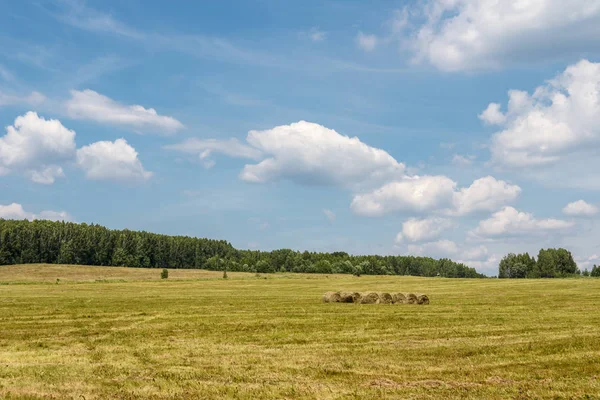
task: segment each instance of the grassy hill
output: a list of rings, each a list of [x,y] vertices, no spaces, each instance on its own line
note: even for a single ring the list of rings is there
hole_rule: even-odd
[[[162,399],[205,398],[267,399],[276,398],[300,399],[465,398],[593,398],[600,393],[600,279],[510,280],[476,280],[386,276],[371,276],[278,274],[274,275],[232,274],[224,281],[220,273],[194,270],[171,271],[169,280],[159,280],[160,270],[67,266],[30,266],[0,266],[0,398],[24,399],[77,398]],[[417,291],[427,293],[432,301],[429,306],[391,305],[321,304],[320,295],[329,290]]]

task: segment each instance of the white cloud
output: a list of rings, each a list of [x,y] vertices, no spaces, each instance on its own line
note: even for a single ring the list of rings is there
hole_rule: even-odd
[[[488,257],[489,249],[485,246],[482,245],[480,246],[466,249],[461,252],[460,258],[466,260],[473,261],[477,260],[478,261],[486,260]]]
[[[24,115],[17,117],[13,125],[6,128],[7,134],[0,138],[0,167],[7,171],[22,173],[34,182],[46,184],[54,183],[55,178],[63,176],[62,168],[58,164],[62,162],[72,160],[75,150],[75,132],[66,128],[57,120],[47,120],[33,112],[29,112]]]
[[[492,211],[516,199],[521,190],[518,186],[512,185],[489,176],[475,180],[471,186],[457,190],[457,184],[449,178],[444,176],[416,176],[412,177],[406,177],[402,180],[389,183],[371,192],[355,195],[351,204],[352,210],[359,215],[372,216],[380,216],[391,212],[400,211],[422,212],[435,211],[451,215],[464,215],[480,211]]]
[[[464,264],[472,268],[476,268],[477,272],[485,274],[489,276],[498,274],[498,267],[500,259],[497,255],[491,255],[484,259],[458,259],[454,261]]]
[[[586,257],[578,257],[575,259],[577,264],[581,271],[582,270],[588,269],[590,272],[594,264],[595,265],[600,264],[600,258],[597,254],[593,254],[593,255]]]
[[[414,255],[430,257],[435,258],[445,258],[450,257],[459,253],[459,249],[458,245],[454,242],[449,240],[442,240],[434,242],[430,242],[419,245],[408,245],[408,252],[410,255]]]
[[[425,22],[416,31],[410,41],[410,45],[416,53],[414,61],[427,61],[439,69],[447,71],[471,70],[497,68],[510,63],[527,63],[533,61],[555,59],[578,54],[600,48],[600,0],[572,0],[567,2],[560,0],[542,0],[528,1],[508,0],[504,1],[492,0],[426,0],[421,10],[413,10],[413,14],[419,14],[414,20],[425,18]]]
[[[460,215],[464,215],[479,211],[494,211],[506,204],[515,200],[521,192],[520,186],[512,185],[502,180],[498,180],[491,176],[487,176],[476,180],[468,188],[464,188],[454,194],[454,208],[452,212]]]
[[[23,220],[25,219],[30,220],[42,220],[65,221],[73,221],[72,217],[67,212],[63,211],[58,212],[56,211],[43,211],[36,215],[34,213],[25,211],[21,204],[15,203],[7,205],[0,205],[0,218],[6,219]]]
[[[43,168],[44,169],[39,170],[33,170],[27,171],[25,175],[32,181],[36,183],[43,184],[53,184],[56,178],[61,178],[65,176],[62,167],[54,165]]]
[[[413,177],[407,177],[402,180],[389,183],[371,192],[357,195],[353,198],[351,205],[352,210],[357,214],[367,216],[379,216],[396,211],[404,211],[423,212],[443,208],[452,202],[452,198],[456,187],[456,182],[444,176],[415,176]]]
[[[16,95],[4,93],[0,90],[0,106],[9,105],[15,105],[20,104],[33,106],[37,106],[44,102],[46,98],[43,94],[35,91],[28,95],[24,96],[20,95]]]
[[[427,241],[438,238],[442,232],[446,231],[454,226],[454,222],[446,218],[430,217],[432,218],[418,219],[413,218],[404,222],[402,228],[402,232],[398,234],[396,241],[399,242],[402,238],[412,242],[416,242]]]
[[[556,219],[536,219],[531,213],[520,212],[512,207],[506,207],[495,213],[488,219],[480,221],[479,226],[470,232],[470,236],[475,237],[494,237],[521,236],[539,234],[547,234],[551,232],[557,232],[564,231],[574,226],[573,222]]]
[[[179,152],[196,153],[202,159],[206,159],[215,151],[234,157],[261,160],[258,164],[246,164],[240,174],[242,180],[254,183],[264,183],[282,180],[289,180],[299,184],[314,185],[329,185],[347,187],[359,187],[373,184],[404,175],[405,165],[398,162],[384,150],[371,147],[360,141],[357,137],[351,138],[321,125],[304,121],[289,124],[262,131],[253,130],[248,133],[247,144],[243,144],[234,139],[226,141],[213,139],[205,140],[194,139],[165,147]]]
[[[592,151],[591,157],[595,159],[597,150],[600,146],[600,63],[593,63],[583,60],[570,66],[554,79],[539,87],[531,95],[521,91],[510,91],[508,107],[503,125],[504,129],[493,136],[491,146],[492,162],[498,165],[503,165],[511,167],[544,166],[565,162],[567,157],[581,160],[581,155],[573,158],[573,155]]]
[[[598,213],[598,207],[588,203],[583,200],[577,200],[579,201],[572,202],[566,205],[562,210],[564,214],[571,216],[590,216],[594,215]]]
[[[501,111],[501,105],[498,103],[490,103],[486,109],[479,115],[479,118],[486,123],[490,125],[499,125],[503,124],[506,120],[506,116]]]
[[[363,143],[356,137],[352,138],[340,134],[333,130],[314,123],[301,121],[289,125],[285,125],[262,131],[250,131],[247,138],[248,143],[268,157],[258,164],[246,165],[240,175],[241,179],[249,182],[262,183],[284,179],[304,184],[353,186],[401,175],[404,171],[404,166],[383,150],[371,147]]]
[[[468,166],[472,164],[475,157],[473,156],[465,156],[457,154],[454,154],[452,161],[453,164],[460,166]]]
[[[138,154],[133,147],[129,145],[125,139],[118,139],[114,142],[106,141],[100,141],[81,148],[77,150],[77,165],[85,171],[87,178],[94,180],[111,180],[123,182],[135,182],[149,180],[153,172],[149,172],[144,169],[141,162],[138,158]]]
[[[151,108],[147,109],[139,105],[123,105],[92,90],[87,89],[83,91],[71,90],[71,97],[65,104],[68,115],[72,118],[77,119],[92,120],[97,122],[129,127],[141,133],[149,131],[155,131],[170,134],[184,128],[184,125],[179,121],[171,117],[159,115],[155,110]]]
[[[323,209],[323,212],[328,220],[331,222],[334,222],[336,217],[336,214],[332,211],[328,209]]]
[[[215,165],[215,161],[210,158],[213,152],[225,154],[231,157],[258,160],[262,157],[262,152],[255,148],[246,144],[240,143],[237,139],[233,138],[228,140],[206,139],[201,139],[191,138],[181,143],[165,146],[166,149],[178,151],[184,153],[197,154],[200,160],[202,160],[205,167],[210,168]]]
[[[376,35],[370,34],[366,34],[362,32],[358,32],[356,39],[356,43],[358,47],[364,51],[370,52],[374,50],[378,43],[378,39]]]

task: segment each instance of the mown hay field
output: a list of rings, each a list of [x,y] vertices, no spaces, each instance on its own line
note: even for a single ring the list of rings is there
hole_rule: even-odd
[[[474,280],[378,276],[271,275],[231,274],[226,281],[216,272],[171,270],[169,280],[159,280],[160,270],[121,270],[112,267],[38,266],[0,266],[0,399],[182,399],[225,398],[248,399],[407,399],[600,398],[600,279],[514,280]],[[425,292],[432,303],[426,306],[370,304],[323,303],[321,299],[326,291]]]

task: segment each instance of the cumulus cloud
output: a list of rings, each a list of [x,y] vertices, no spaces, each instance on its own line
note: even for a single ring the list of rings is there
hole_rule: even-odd
[[[0,205],[0,218],[4,219],[25,220],[23,219],[32,220],[41,220],[64,221],[73,221],[72,217],[65,211],[43,211],[37,214],[31,212],[25,211],[22,205],[17,203],[13,203],[8,205]]]
[[[445,258],[450,257],[459,253],[459,249],[458,245],[454,242],[449,240],[440,240],[438,241],[425,243],[420,245],[414,245],[412,244],[408,245],[408,253],[412,255],[424,256],[428,257],[437,258]]]
[[[571,216],[590,216],[594,215],[598,213],[598,207],[594,205],[588,203],[583,200],[577,200],[579,201],[572,202],[566,205],[562,210],[564,214]]]
[[[500,259],[497,255],[490,255],[483,259],[456,259],[456,262],[464,264],[472,268],[474,268],[480,273],[488,275],[497,275],[498,271],[498,267]]]
[[[475,268],[478,272],[490,275],[497,271],[499,259],[496,255],[490,255],[488,249],[484,245],[470,248],[461,248],[461,246],[450,240],[437,240],[439,241],[429,242],[421,244],[412,244],[408,245],[407,250],[408,254],[412,255],[436,258],[451,258],[457,262],[464,264],[472,268]]]
[[[504,115],[503,130],[493,135],[491,145],[492,163],[513,167],[523,167],[546,166],[556,164],[577,153],[587,152],[600,147],[600,64],[584,60],[570,66],[554,79],[539,87],[531,94],[514,90],[509,92],[508,109]]]
[[[488,219],[479,222],[479,226],[470,232],[470,236],[475,237],[500,237],[521,236],[539,234],[544,234],[552,232],[558,232],[567,230],[573,226],[573,222],[551,218],[547,219],[536,219],[532,214],[519,211],[512,207],[504,207],[503,209],[495,213]]]
[[[71,97],[65,104],[68,115],[72,118],[76,119],[91,120],[93,121],[131,128],[140,133],[151,131],[172,134],[179,130],[183,129],[184,125],[173,117],[160,115],[152,108],[147,109],[140,105],[123,105],[111,99],[92,90],[87,89],[83,91],[71,90]]]
[[[397,235],[396,240],[398,242],[405,240],[412,242],[416,242],[427,241],[438,238],[440,234],[454,226],[454,222],[446,218],[432,217],[431,218],[419,219],[413,218],[404,222],[402,228],[402,232]]]
[[[305,184],[313,184],[347,186],[384,179],[403,174],[404,166],[383,150],[371,147],[361,142],[357,137],[351,138],[338,133],[321,125],[303,121],[262,131],[250,131],[247,138],[249,144],[268,156],[258,164],[245,166],[240,175],[241,179],[249,182],[262,183],[286,179]]]
[[[591,268],[595,265],[600,264],[600,258],[597,254],[593,254],[593,255],[585,257],[578,257],[575,259],[579,268],[583,270],[586,269],[591,270]]]
[[[554,59],[600,48],[600,2],[596,0],[573,0],[568,2],[557,0],[520,1],[474,0],[426,0],[420,9],[412,10],[412,14],[425,21],[416,30],[408,45],[415,51],[415,62],[427,61],[441,70],[452,71],[498,68],[508,63],[528,62],[547,59]]]
[[[453,200],[454,208],[452,212],[458,215],[464,215],[479,211],[493,211],[508,203],[512,202],[518,197],[521,192],[521,188],[516,185],[512,185],[502,180],[498,180],[491,176],[487,176],[474,181],[471,186],[462,189],[454,194]]]
[[[125,139],[118,139],[114,142],[106,141],[100,141],[78,149],[76,157],[78,166],[84,170],[88,179],[97,180],[112,180],[122,182],[136,182],[148,180],[152,176],[152,172],[149,172],[144,169],[136,151],[133,147],[129,145]]]
[[[373,51],[377,47],[378,39],[376,35],[370,34],[366,34],[362,32],[359,32],[356,37],[356,43],[359,48],[364,51],[369,52]]]
[[[457,183],[445,176],[415,176],[413,177],[406,177],[402,180],[389,183],[374,191],[354,196],[351,207],[356,214],[367,216],[378,216],[397,211],[426,212],[435,211],[451,215],[464,215],[481,211],[492,211],[516,199],[521,191],[519,187],[494,178],[489,176],[475,180],[471,186],[457,190]]]
[[[415,176],[413,177],[406,177],[402,180],[389,183],[371,192],[354,196],[350,208],[357,214],[367,216],[379,216],[396,211],[404,211],[423,212],[442,208],[451,203],[457,183],[444,176]]]
[[[469,260],[469,262],[476,261],[482,261],[488,259],[489,249],[485,246],[481,245],[476,247],[466,249],[461,252],[460,258],[465,260]]]
[[[21,173],[36,183],[49,184],[54,182],[56,178],[64,175],[59,163],[71,160],[75,153],[75,132],[64,127],[59,120],[47,120],[33,112],[29,112],[24,115],[17,117],[13,125],[6,128],[7,134],[0,138],[0,166],[4,171]]]
[[[506,120],[506,116],[501,111],[501,105],[498,103],[490,103],[486,109],[478,117],[487,124],[492,125],[499,125],[503,124]]]
[[[351,138],[318,124],[304,121],[260,131],[253,130],[248,133],[247,144],[242,144],[234,139],[228,141],[210,140],[193,140],[170,146],[166,148],[184,152],[197,153],[199,157],[207,158],[211,152],[219,152],[235,157],[261,160],[256,164],[246,164],[240,174],[240,179],[254,183],[265,183],[283,180],[287,180],[306,185],[328,185],[353,188],[368,185],[372,185],[404,175],[405,165],[398,162],[385,151],[367,145],[355,137]]]

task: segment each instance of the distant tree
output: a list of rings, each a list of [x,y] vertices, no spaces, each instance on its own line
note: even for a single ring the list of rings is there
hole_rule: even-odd
[[[166,268],[162,270],[161,275],[161,279],[168,279],[169,274],[168,269],[167,270]]]
[[[49,221],[7,220],[0,218],[0,265],[22,263],[58,263],[157,268],[163,269],[184,268],[206,268],[217,271],[276,272],[276,271],[338,273],[363,275],[386,274],[425,276],[462,277],[484,277],[472,268],[448,259],[437,260],[429,257],[401,256],[355,255],[340,251],[332,253],[301,252],[288,249],[265,252],[254,250],[237,250],[226,241],[180,236],[170,236],[130,230],[111,230],[99,225]],[[562,256],[565,261],[561,263],[561,270],[570,271],[569,257]],[[527,261],[520,261],[527,265]]]
[[[590,271],[588,271],[587,267],[582,273],[583,276],[588,277],[590,276]]]
[[[590,276],[593,277],[600,277],[600,266],[594,265],[591,272],[590,271]]]

